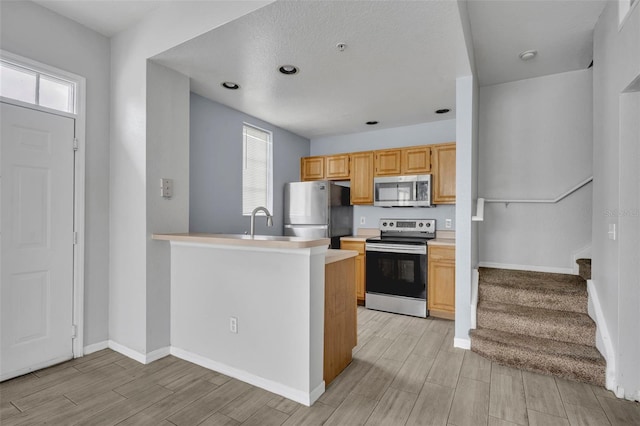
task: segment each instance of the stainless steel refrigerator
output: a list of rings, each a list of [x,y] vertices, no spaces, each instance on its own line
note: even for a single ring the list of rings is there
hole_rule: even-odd
[[[298,236],[312,238],[331,238],[331,248],[339,248],[340,244],[339,240],[341,236],[352,235],[353,208],[350,204],[350,188],[341,186],[329,181],[313,181],[309,182],[295,182],[284,184],[284,236]]]

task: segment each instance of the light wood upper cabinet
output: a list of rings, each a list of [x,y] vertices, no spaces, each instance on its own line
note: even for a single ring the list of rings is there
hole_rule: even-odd
[[[433,204],[455,204],[456,200],[456,144],[453,143],[432,146],[433,174],[433,180],[432,184],[433,188],[432,201]]]
[[[355,259],[355,263],[356,297],[358,302],[362,304],[365,299],[366,262],[365,242],[355,241],[341,241],[341,245],[340,248],[346,250],[353,250],[358,252],[358,255]]]
[[[417,147],[406,148],[402,149],[401,168],[401,174],[405,175],[422,174],[430,173],[431,169],[431,146],[419,146]]]
[[[452,319],[455,317],[455,246],[428,246],[428,307],[430,316]]]
[[[325,179],[334,180],[348,180],[350,177],[350,171],[349,164],[350,158],[349,154],[338,154],[340,155],[325,156],[325,171],[324,175]]]
[[[351,204],[373,204],[373,186],[374,154],[372,151],[351,153],[351,169],[350,188]]]
[[[375,151],[375,176],[386,176],[401,175],[401,149],[391,149],[389,150],[383,150]]]
[[[301,158],[300,162],[301,162],[300,168],[301,172],[301,181],[305,181],[318,180],[324,179],[325,163],[325,157],[318,156],[316,157],[305,157]]]

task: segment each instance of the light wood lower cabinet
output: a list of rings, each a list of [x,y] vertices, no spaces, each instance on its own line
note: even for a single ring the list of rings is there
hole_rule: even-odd
[[[350,258],[325,265],[325,299],[324,332],[324,361],[323,378],[327,386],[352,361],[352,349],[357,345],[357,316],[354,287],[355,273],[355,258]]]
[[[364,304],[365,298],[366,262],[365,242],[353,241],[341,241],[341,249],[348,250],[353,250],[358,252],[358,256],[355,259],[356,296],[358,304]]]
[[[428,308],[430,316],[451,319],[455,318],[455,246],[428,246]]]

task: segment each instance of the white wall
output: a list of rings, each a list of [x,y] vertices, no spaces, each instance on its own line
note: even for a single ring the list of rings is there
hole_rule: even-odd
[[[273,207],[270,212],[274,217],[273,227],[267,227],[265,219],[256,220],[256,233],[270,235],[283,235],[284,183],[299,180],[300,173],[299,158],[309,155],[309,140],[261,120],[192,93],[191,98],[190,131],[190,195],[189,228],[191,232],[197,232],[241,234],[250,230],[250,216],[242,216],[242,157],[243,153],[242,130],[243,123],[250,124],[272,132],[273,140]]]
[[[592,70],[581,70],[480,88],[479,145],[479,196],[490,199],[553,199],[592,175]],[[484,263],[546,268],[571,272],[573,268],[573,254],[591,243],[591,184],[557,204],[486,204],[485,209],[485,220],[480,226],[480,261]]]
[[[149,236],[154,233],[189,232],[189,119],[190,115],[189,92],[190,85],[188,77],[148,60],[147,73],[147,141],[146,182],[147,232]],[[170,259],[170,247],[167,243],[148,239],[147,244],[147,288],[146,292],[147,308],[146,316],[147,324],[147,352],[170,346],[170,325],[168,313],[170,309],[170,264],[166,260]],[[159,182],[161,178],[173,179],[174,191],[171,199],[161,198]]]
[[[12,2],[2,1],[0,5],[0,47],[4,50],[86,77],[86,147],[85,160],[86,178],[85,198],[86,202],[85,219],[85,265],[84,345],[89,345],[108,340],[109,221],[108,217],[109,205],[109,63],[110,59],[109,39],[49,10],[28,1]]]
[[[477,196],[477,155],[478,139],[477,135],[478,89],[477,80],[472,76],[458,77],[456,84],[456,121],[457,125],[456,172],[456,253],[455,324],[455,347],[470,348],[469,331],[471,324],[471,289],[473,269],[477,267],[478,255],[477,240],[478,242],[477,224],[471,221],[474,212]]]
[[[170,262],[166,251],[147,253],[149,234],[146,198],[147,192],[147,158],[156,158],[154,143],[147,144],[147,59],[178,44],[250,12],[271,2],[243,2],[222,1],[218,2],[166,2],[135,26],[111,38],[111,101],[110,192],[110,230],[109,331],[111,340],[141,354],[146,354],[150,347],[147,341],[147,328],[156,329],[154,324],[147,324],[147,285],[152,285],[147,274],[147,263]],[[152,215],[164,216],[163,223],[182,223],[181,209],[174,206],[156,211]],[[183,147],[188,140],[188,132],[183,132],[175,142]],[[154,172],[167,177],[175,170],[161,168]],[[157,336],[158,341],[166,341],[166,336]],[[188,197],[180,201],[188,206]]]
[[[407,126],[334,136],[320,137],[311,139],[311,155],[327,155],[339,153],[364,151],[409,146],[434,144],[456,141],[456,119],[446,120]],[[380,218],[423,218],[436,219],[436,226],[438,230],[444,229],[445,219],[452,219],[452,229],[455,229],[456,205],[440,205],[433,208],[387,208],[368,206],[354,206],[354,218],[353,229],[355,233],[358,228],[378,228]],[[360,217],[365,217],[365,225],[360,224]]]
[[[307,405],[323,392],[324,293],[324,261],[326,246],[307,249],[270,249],[255,247],[171,242],[172,292],[171,319],[172,352],[185,359],[196,362]],[[230,317],[237,318],[237,334],[229,331]]]
[[[594,179],[593,198],[594,209],[592,219],[593,249],[592,278],[596,295],[604,315],[604,322],[599,322],[598,327],[606,327],[613,345],[613,358],[607,362],[616,366],[613,383],[608,383],[618,395],[640,400],[640,338],[638,325],[640,321],[640,272],[637,267],[640,256],[639,206],[640,192],[637,185],[640,180],[638,145],[638,118],[640,111],[638,104],[638,93],[622,93],[640,74],[640,8],[636,7],[622,29],[618,28],[618,2],[608,2],[596,25],[594,35],[593,104],[594,159],[593,166]],[[618,240],[608,239],[609,225],[617,226]]]

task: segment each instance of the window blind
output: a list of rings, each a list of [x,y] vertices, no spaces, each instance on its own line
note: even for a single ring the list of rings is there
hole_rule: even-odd
[[[273,213],[272,198],[272,133],[252,126],[244,124],[243,129],[243,200],[242,205],[243,215],[250,215],[254,208],[259,206],[263,206]]]

